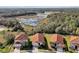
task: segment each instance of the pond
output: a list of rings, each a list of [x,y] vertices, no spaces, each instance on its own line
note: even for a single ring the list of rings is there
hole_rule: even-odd
[[[22,19],[21,18],[20,23],[27,25],[29,25],[36,26],[38,22],[38,19],[36,18],[30,18],[26,19]]]
[[[36,26],[40,20],[42,20],[47,16],[44,14],[37,14],[36,17],[32,18],[33,17],[29,18],[23,18],[19,19],[19,22],[22,24],[34,26]]]

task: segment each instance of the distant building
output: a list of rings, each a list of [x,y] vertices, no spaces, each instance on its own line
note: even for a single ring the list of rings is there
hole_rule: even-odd
[[[42,13],[38,13],[37,15],[39,19],[41,19],[46,18],[48,14]]]

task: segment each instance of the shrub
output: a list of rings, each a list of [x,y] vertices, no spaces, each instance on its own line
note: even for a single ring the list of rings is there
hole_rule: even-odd
[[[7,34],[6,33],[5,38],[4,46],[13,44],[14,42],[14,38],[16,37],[12,34]]]

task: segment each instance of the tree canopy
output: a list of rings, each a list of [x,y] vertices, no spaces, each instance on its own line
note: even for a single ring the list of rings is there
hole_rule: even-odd
[[[79,29],[79,14],[77,13],[67,13],[63,12],[65,13],[62,12],[60,13],[54,13],[47,16],[47,18],[43,19],[45,20],[40,21],[38,25],[34,28],[31,34],[38,33],[36,32],[49,33],[55,33],[67,35],[73,34],[78,35],[79,34],[78,30],[79,32],[78,27]]]

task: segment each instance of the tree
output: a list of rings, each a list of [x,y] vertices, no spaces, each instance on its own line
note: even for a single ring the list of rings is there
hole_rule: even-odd
[[[79,34],[79,28],[77,28],[76,33],[78,36]]]
[[[20,24],[16,24],[13,29],[12,31],[16,31],[21,30],[19,31],[24,31],[24,29]]]
[[[32,43],[28,38],[28,41],[23,43],[21,46],[21,50],[31,50],[32,48]]]
[[[14,44],[14,40],[15,36],[12,34],[6,34],[5,37],[5,43],[4,41],[5,46],[8,45]]]
[[[57,33],[62,33],[62,26],[60,26],[56,28],[55,31]]]
[[[34,27],[34,29],[32,33],[42,32],[43,33],[57,33],[66,35],[67,34],[77,34],[76,31],[79,26],[79,20],[78,19],[79,15],[74,13],[54,13],[49,15],[48,16],[48,17],[41,21],[40,21],[36,27]]]

